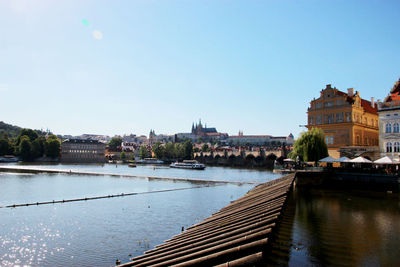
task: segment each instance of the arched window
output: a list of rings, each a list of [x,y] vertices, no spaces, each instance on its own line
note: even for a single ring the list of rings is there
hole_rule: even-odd
[[[386,133],[391,133],[392,131],[392,125],[389,123],[387,123],[386,126]]]
[[[399,142],[395,142],[394,145],[394,152],[399,152],[400,148],[400,143]]]
[[[392,144],[393,143],[389,142],[387,143],[386,144],[386,153],[391,153],[392,151]]]
[[[393,128],[393,133],[399,133],[399,123],[394,123]]]

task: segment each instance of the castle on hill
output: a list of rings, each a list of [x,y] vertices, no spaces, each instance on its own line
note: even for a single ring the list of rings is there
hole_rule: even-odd
[[[218,133],[216,129],[217,128],[207,128],[207,125],[205,124],[204,128],[201,122],[201,119],[200,119],[198,124],[196,123],[195,125],[193,122],[192,127],[191,133],[194,135],[201,136],[207,136],[211,134],[215,134]]]

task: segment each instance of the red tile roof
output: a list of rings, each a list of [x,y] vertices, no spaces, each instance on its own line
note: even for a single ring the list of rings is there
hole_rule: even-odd
[[[377,114],[377,106],[373,107],[371,106],[371,102],[367,100],[365,100],[361,98],[361,104],[363,108],[365,111],[366,112],[374,114]],[[348,95],[348,94],[338,90],[337,93],[338,95],[343,96],[347,96],[346,99],[347,102],[352,103],[354,102],[353,98],[349,96]]]
[[[371,105],[371,102],[363,99],[361,99],[361,104],[365,111],[366,112],[368,112],[373,114],[377,114],[377,105],[374,106],[376,107],[372,107]]]
[[[399,101],[400,101],[400,78],[394,85],[390,92],[391,94],[385,98],[384,102]]]

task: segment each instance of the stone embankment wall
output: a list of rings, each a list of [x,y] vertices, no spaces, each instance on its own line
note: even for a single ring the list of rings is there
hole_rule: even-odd
[[[373,170],[349,169],[329,169],[322,171],[297,171],[295,182],[296,186],[303,187],[328,189],[351,190],[363,190],[373,192],[381,192],[400,193],[400,175],[382,173]]]

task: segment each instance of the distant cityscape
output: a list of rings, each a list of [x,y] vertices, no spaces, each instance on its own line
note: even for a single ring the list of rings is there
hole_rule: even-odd
[[[246,145],[255,146],[262,146],[282,144],[293,145],[294,141],[294,137],[292,133],[285,136],[257,135],[244,135],[243,131],[239,131],[238,135],[234,135],[230,136],[226,133],[218,132],[215,127],[207,127],[207,124],[203,125],[200,118],[198,123],[193,123],[192,125],[191,132],[183,133],[178,133],[170,135],[164,134],[156,134],[155,130],[150,130],[149,136],[132,134],[124,135],[116,135],[112,137],[107,135],[83,134],[78,136],[66,135],[56,135],[61,139],[71,139],[92,140],[96,140],[103,143],[108,143],[113,138],[121,138],[123,143],[123,148],[135,145],[149,144],[150,145],[157,143],[178,142],[184,140],[189,140],[193,142],[203,142],[218,143],[219,145],[242,146]]]
[[[267,155],[275,155],[269,159],[281,157],[286,158],[296,142],[292,133],[282,136],[274,136],[266,134],[258,135],[245,135],[240,129],[237,135],[231,135],[218,131],[216,127],[209,127],[200,120],[193,122],[189,131],[176,133],[171,135],[158,133],[151,129],[148,136],[134,134],[110,136],[93,134],[83,134],[78,136],[66,135],[59,135],[55,136],[49,131],[24,129],[1,122],[0,126],[1,156],[8,155],[22,156],[21,149],[25,150],[25,160],[37,160],[49,155],[62,161],[73,162],[103,162],[107,160],[119,160],[126,157],[133,159],[148,157],[164,158],[169,160],[176,159],[203,157],[208,155],[221,157],[238,156],[242,158],[249,156],[265,159]],[[331,157],[337,158],[345,156],[351,158],[362,156],[372,160],[386,155],[393,160],[399,160],[400,148],[400,78],[395,84],[383,101],[377,100],[373,97],[369,100],[361,98],[361,93],[353,88],[349,88],[344,92],[329,84],[320,92],[320,96],[311,100],[307,112],[307,129],[319,128],[323,130],[328,152]],[[190,142],[190,150],[184,155],[182,145],[186,142]],[[169,152],[165,152],[169,143],[174,144]],[[23,140],[25,148],[21,147]]]

